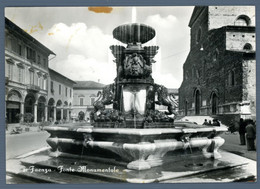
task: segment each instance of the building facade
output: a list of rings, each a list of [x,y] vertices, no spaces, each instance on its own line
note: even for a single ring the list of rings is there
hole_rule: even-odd
[[[7,123],[17,123],[23,120],[25,114],[29,113],[33,115],[31,122],[38,122],[51,120],[52,121],[60,120],[61,119],[68,120],[71,111],[73,95],[73,86],[74,82],[66,77],[51,69],[49,69],[49,58],[51,55],[55,56],[55,53],[54,53],[8,19],[5,17],[5,85],[6,92],[5,96],[6,106],[6,117]]]
[[[215,116],[224,121],[226,120],[242,118],[254,118],[256,115],[256,78],[255,41],[255,7],[251,6],[211,6],[207,7],[195,7],[189,23],[191,39],[190,46],[190,51],[186,60],[183,66],[183,81],[179,89],[179,113],[184,116],[187,115],[208,115]]]
[[[69,121],[71,116],[73,99],[73,86],[75,82],[59,73],[49,68],[49,75],[48,79],[49,83],[48,94],[48,101],[47,105],[48,107],[48,111],[47,115],[49,121],[61,121],[59,120]]]
[[[72,112],[72,117],[75,119],[77,119],[81,116],[79,115],[83,115],[83,119],[86,120],[89,118],[89,113],[94,109],[93,104],[97,99],[98,97],[98,95],[97,95],[99,91],[102,91],[102,88],[106,85],[92,81],[76,81],[76,84],[74,84],[73,89],[73,108],[72,106],[73,111]]]
[[[50,55],[56,55],[51,51],[16,25],[6,18],[5,21],[5,68],[6,90],[5,101],[6,99],[6,118],[8,123],[18,123],[20,120],[17,114],[21,114],[30,113],[34,116],[32,121],[37,122],[42,120],[42,118],[46,116],[46,111],[47,107],[45,105],[47,101],[48,93],[48,60]]]

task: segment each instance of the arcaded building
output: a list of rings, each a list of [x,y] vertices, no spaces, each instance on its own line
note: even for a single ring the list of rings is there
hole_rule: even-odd
[[[32,121],[37,122],[42,121],[42,119],[46,117],[47,109],[46,104],[48,96],[48,60],[50,55],[55,55],[53,52],[8,19],[5,17],[5,75],[6,93],[5,97],[6,103],[6,118],[8,123],[18,123],[19,121],[17,114],[31,113],[34,117]]]
[[[31,122],[40,122],[49,120],[54,121],[63,119],[64,120],[69,120],[70,116],[73,98],[73,85],[75,82],[55,71],[49,68],[49,59],[55,56],[55,53],[53,52],[7,18],[5,18],[5,85],[6,93],[5,97],[6,105],[6,119],[7,123],[17,123],[24,120],[19,120],[19,115],[24,115],[25,113],[29,113],[33,115]]]
[[[72,108],[73,96],[73,86],[75,82],[67,77],[59,73],[54,70],[49,68],[49,75],[48,82],[49,80],[48,97],[48,101],[47,105],[48,107],[48,111],[47,116],[49,121],[57,121],[61,120],[65,121],[69,121],[71,117]]]
[[[255,7],[251,6],[212,6],[206,7],[198,6],[194,8],[189,24],[191,37],[190,46],[190,51],[186,60],[183,66],[183,81],[179,89],[179,112],[181,116],[190,115],[210,115],[224,121],[241,118],[254,118],[256,115],[256,67],[255,50],[256,46],[255,39]]]

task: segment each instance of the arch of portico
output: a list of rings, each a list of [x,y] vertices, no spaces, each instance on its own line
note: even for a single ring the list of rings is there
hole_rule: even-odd
[[[58,100],[56,104],[56,120],[59,121],[62,119],[63,119],[63,105],[61,100]]]
[[[65,101],[63,107],[63,120],[64,120],[68,121],[69,119],[69,106],[67,101]]]
[[[20,92],[17,90],[10,90],[9,92],[8,90],[6,101],[6,119],[7,123],[18,123],[20,121],[18,116],[16,115],[20,114],[24,114],[24,104],[22,98],[21,92]]]
[[[55,100],[52,98],[51,97],[48,101],[48,113],[47,117],[48,121],[55,121],[56,119],[56,111]]]
[[[46,116],[47,108],[46,104],[47,105],[46,103],[47,101],[45,97],[44,96],[40,96],[38,99],[37,108],[37,122],[46,121]]]

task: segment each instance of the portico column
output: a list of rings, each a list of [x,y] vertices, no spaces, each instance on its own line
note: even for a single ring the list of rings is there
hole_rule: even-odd
[[[67,121],[69,121],[70,120],[69,115],[69,109],[67,107]]]
[[[22,116],[20,121],[23,122],[24,121],[24,117],[23,117],[24,115],[24,102],[21,102],[20,105],[20,114],[22,114],[23,116]]]
[[[48,121],[48,105],[45,105],[45,120],[43,121]]]
[[[39,105],[35,104],[34,105],[34,123],[38,122],[37,121],[37,106]]]
[[[54,111],[53,120],[55,123],[56,119],[56,106],[54,106]]]
[[[63,112],[63,108],[61,108],[61,118],[63,121],[64,117]]]

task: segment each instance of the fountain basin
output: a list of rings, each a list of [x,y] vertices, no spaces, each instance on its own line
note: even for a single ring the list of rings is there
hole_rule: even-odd
[[[51,146],[53,151],[59,151],[57,154],[64,153],[93,156],[112,158],[116,159],[119,162],[127,162],[127,169],[140,170],[145,170],[153,167],[162,165],[164,157],[169,151],[173,157],[177,159],[180,154],[185,154],[184,151],[191,151],[201,155],[206,158],[213,158],[217,159],[222,156],[218,153],[219,146],[223,145],[224,141],[219,135],[228,130],[224,127],[208,127],[198,126],[198,128],[189,128],[185,127],[171,128],[157,128],[143,129],[121,128],[97,128],[89,126],[87,127],[70,127],[61,126],[57,127],[47,127],[44,129],[52,135],[47,139],[47,143]],[[192,156],[195,154],[191,153],[187,156]]]
[[[142,44],[147,42],[154,38],[156,34],[154,29],[151,27],[144,24],[132,23],[133,24],[129,24],[121,25],[117,27],[113,30],[113,34],[114,38],[126,44],[133,43],[142,43]]]

